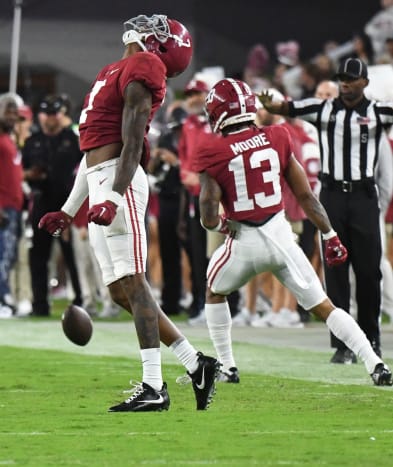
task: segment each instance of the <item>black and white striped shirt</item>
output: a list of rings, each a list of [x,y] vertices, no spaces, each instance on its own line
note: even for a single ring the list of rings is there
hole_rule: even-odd
[[[393,124],[393,102],[378,102],[369,100],[365,98],[352,109],[345,108],[340,98],[325,100],[313,98],[288,102],[289,108],[289,116],[298,117],[314,124],[318,130],[321,160],[321,173],[337,180],[353,181],[373,177],[378,159],[378,154],[381,136],[384,127]]]

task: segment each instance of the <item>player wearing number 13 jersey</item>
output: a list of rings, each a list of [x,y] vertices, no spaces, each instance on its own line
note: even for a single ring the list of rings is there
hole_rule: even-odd
[[[332,228],[326,212],[311,190],[305,172],[294,156],[289,134],[282,126],[272,126],[258,129],[254,123],[257,106],[256,97],[245,83],[232,79],[224,79],[215,84],[206,98],[206,110],[214,134],[201,139],[195,156],[195,168],[200,174],[201,187],[200,200],[201,223],[206,229],[226,233],[226,240],[212,255],[207,272],[207,286],[205,310],[209,332],[226,375],[237,371],[231,347],[231,318],[226,296],[232,291],[241,287],[250,279],[261,272],[270,271],[294,294],[301,305],[325,321],[330,330],[348,345],[350,349],[362,359],[374,383],[378,385],[392,385],[392,375],[389,369],[375,353],[365,335],[351,316],[341,309],[335,307],[323,290],[318,277],[302,250],[296,243],[290,226],[284,215],[281,185],[285,179],[307,216],[323,234],[325,259],[330,266],[341,264],[347,260],[347,252]],[[219,203],[224,207],[224,215],[219,215]]]
[[[168,409],[170,403],[166,385],[163,381],[161,367],[160,340],[169,346],[186,368],[192,379],[198,410],[207,409],[214,392],[218,363],[216,359],[199,354],[162,311],[153,297],[145,276],[147,249],[145,225],[145,214],[148,198],[147,176],[142,168],[147,151],[145,137],[150,121],[164,98],[166,78],[179,74],[188,66],[192,55],[192,42],[190,34],[182,24],[163,15],[140,15],[124,22],[125,30],[122,38],[125,48],[122,59],[103,68],[97,77],[86,99],[80,118],[80,133],[81,147],[86,153],[78,172],[71,194],[60,212],[46,214],[40,221],[40,226],[55,235],[59,235],[69,224],[85,198],[89,195],[90,208],[88,212],[89,238],[103,274],[104,283],[108,286],[113,300],[132,314],[139,342],[143,369],[142,381],[127,400],[110,408],[111,412],[127,411],[132,412],[159,411]]]

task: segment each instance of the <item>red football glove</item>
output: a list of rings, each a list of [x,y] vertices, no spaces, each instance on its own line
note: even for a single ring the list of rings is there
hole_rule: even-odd
[[[339,265],[343,263],[347,260],[348,255],[347,251],[345,247],[341,242],[337,235],[325,241],[325,252],[324,256],[327,264],[330,267]]]
[[[111,201],[107,200],[103,202],[93,206],[88,210],[87,215],[88,222],[93,222],[97,224],[106,226],[111,224],[113,220],[116,215],[117,205]]]
[[[40,220],[38,226],[40,229],[44,229],[50,233],[51,235],[56,237],[60,236],[63,231],[70,225],[72,221],[72,217],[68,215],[62,211],[58,211],[56,212],[51,212],[44,215]]]

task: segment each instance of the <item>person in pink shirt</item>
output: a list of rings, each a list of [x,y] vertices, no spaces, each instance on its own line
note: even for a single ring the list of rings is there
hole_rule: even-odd
[[[0,318],[8,318],[12,316],[15,311],[13,300],[10,292],[9,279],[10,272],[17,257],[17,250],[20,226],[20,219],[23,203],[23,193],[22,188],[23,172],[21,162],[21,156],[11,135],[14,126],[18,119],[18,113],[16,101],[11,97],[6,95],[0,97],[0,163],[1,167],[0,174]]]

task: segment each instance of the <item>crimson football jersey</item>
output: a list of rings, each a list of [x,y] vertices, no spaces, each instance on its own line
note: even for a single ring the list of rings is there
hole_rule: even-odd
[[[187,173],[193,170],[193,159],[195,156],[195,151],[199,138],[204,134],[211,133],[211,128],[205,116],[197,115],[189,115],[184,122],[182,126],[180,137],[179,136],[178,150],[180,165],[180,177],[183,182]],[[198,196],[200,192],[200,184],[191,187],[187,187],[188,191],[194,196]]]
[[[112,143],[121,142],[122,115],[124,103],[124,92],[128,84],[133,81],[140,81],[152,92],[152,110],[150,116],[149,123],[162,103],[166,90],[166,68],[162,61],[155,55],[149,52],[138,52],[129,57],[105,66],[98,74],[89,93],[86,95],[79,122],[80,140],[81,150],[85,151]]]
[[[214,134],[206,135],[200,140],[194,161],[194,169],[199,172],[206,171],[211,177],[215,179],[222,189],[222,203],[227,217],[234,220],[241,221],[245,220],[257,222],[283,209],[282,185],[283,175],[290,157],[293,152],[292,143],[287,129],[280,125],[274,125],[264,128],[251,127],[244,131],[222,136]]]

